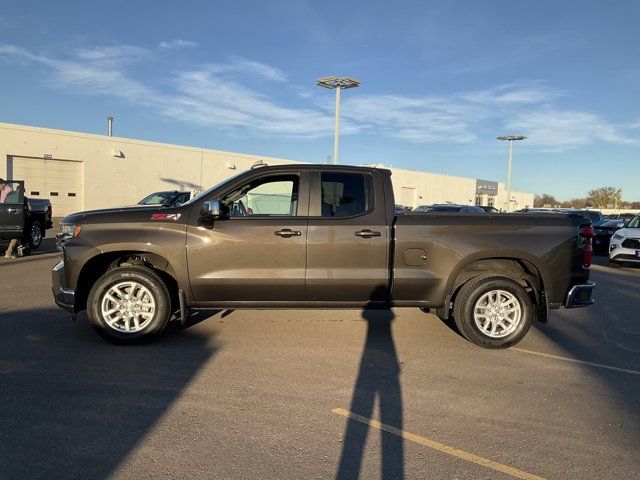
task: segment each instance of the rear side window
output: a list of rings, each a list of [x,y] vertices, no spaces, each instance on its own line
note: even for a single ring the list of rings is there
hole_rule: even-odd
[[[368,175],[355,173],[346,173],[326,172],[321,174],[321,213],[322,217],[345,217],[357,215],[367,212],[371,208],[370,187],[370,178]]]

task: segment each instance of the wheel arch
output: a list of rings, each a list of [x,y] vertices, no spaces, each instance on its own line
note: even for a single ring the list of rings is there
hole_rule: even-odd
[[[180,282],[179,277],[172,265],[163,255],[153,252],[135,249],[128,250],[104,251],[97,253],[86,260],[79,271],[76,284],[76,311],[86,310],[86,304],[89,293],[94,283],[109,270],[126,265],[138,265],[148,267],[159,273],[170,292],[173,305],[177,305],[178,289],[184,289]]]
[[[529,287],[533,296],[533,300],[539,311],[537,319],[545,321],[547,315],[541,315],[548,310],[546,292],[552,288],[552,281],[542,261],[538,258],[525,252],[511,252],[507,253],[498,251],[494,252],[472,255],[466,257],[457,263],[450,276],[445,290],[446,296],[444,308],[447,312],[450,302],[454,300],[461,287],[470,280],[480,275],[493,274],[507,277],[516,280],[524,287]]]

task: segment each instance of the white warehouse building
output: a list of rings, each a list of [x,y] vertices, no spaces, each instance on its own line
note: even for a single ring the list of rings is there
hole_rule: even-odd
[[[0,123],[0,177],[25,181],[26,195],[35,198],[47,198],[51,200],[55,217],[63,216],[77,211],[133,204],[154,191],[171,190],[203,190],[251,166],[260,160],[268,164],[301,163],[297,161],[115,137]],[[394,168],[390,168],[397,203],[414,208],[419,205],[450,202],[466,205],[491,205],[503,210],[506,206],[506,195],[503,183]],[[533,206],[533,193],[512,192],[512,210]]]

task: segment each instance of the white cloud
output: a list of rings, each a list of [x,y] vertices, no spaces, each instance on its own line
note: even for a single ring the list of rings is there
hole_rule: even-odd
[[[362,95],[345,99],[344,116],[365,129],[372,131],[378,131],[389,136],[416,142],[450,141],[455,142],[469,142],[476,139],[476,134],[472,131],[470,119],[482,117],[482,111],[470,105],[463,105],[438,98],[414,98],[397,95]]]
[[[563,111],[547,107],[536,110],[520,112],[505,125],[515,131],[527,131],[528,141],[534,145],[559,150],[584,146],[600,141],[611,143],[636,143],[631,139],[623,136],[615,126],[603,120],[596,115],[588,112],[572,111]]]
[[[230,70],[240,73],[253,74],[269,80],[280,82],[285,82],[288,80],[286,74],[279,69],[262,63],[242,58],[243,57],[231,57],[230,61],[227,65]]]
[[[471,102],[494,105],[507,104],[523,105],[530,104],[537,104],[551,101],[566,93],[551,89],[551,88],[543,82],[535,81],[519,81],[479,91],[473,91],[462,95],[462,98]]]
[[[73,51],[76,57],[83,60],[96,61],[127,60],[139,60],[148,55],[148,50],[142,47],[127,45],[115,45],[114,46],[87,48],[77,49]]]
[[[167,41],[161,41],[158,45],[159,48],[173,50],[192,47],[197,47],[199,43],[195,42],[181,39],[175,39]]]
[[[137,105],[141,105],[183,123],[226,129],[235,134],[242,133],[251,136],[275,136],[283,138],[304,139],[323,137],[332,134],[332,116],[323,111],[311,108],[291,108],[281,105],[262,94],[243,85],[238,78],[249,74],[284,83],[286,77],[279,70],[260,63],[236,57],[232,58],[226,63],[205,65],[198,69],[175,73],[172,82],[174,89],[169,91],[150,86],[132,77],[127,65],[143,53],[131,49],[126,46],[76,50],[69,57],[61,58],[34,54],[27,50],[10,45],[0,45],[0,55],[13,60],[42,65],[49,69],[49,81],[57,87],[77,93],[116,97]],[[344,133],[348,133],[353,130],[347,125]]]
[[[179,93],[167,107],[163,109],[163,114],[181,120],[201,125],[241,129],[254,135],[279,136],[294,138],[316,138],[324,136],[332,131],[332,121],[330,116],[320,111],[309,109],[295,109],[282,106],[265,96],[240,84],[233,80],[207,70],[182,72],[175,81],[176,88]]]
[[[85,95],[115,97],[183,123],[225,130],[234,135],[304,139],[325,137],[333,134],[333,96],[321,95],[317,90],[303,89],[290,83],[285,73],[273,66],[240,57],[230,57],[224,62],[199,65],[177,72],[163,72],[162,78],[168,80],[162,88],[141,80],[130,65],[135,62],[153,62],[155,58],[151,50],[129,45],[116,45],[72,50],[64,55],[45,55],[12,45],[0,45],[0,58],[29,65],[39,65],[46,69],[45,80],[59,89]],[[554,105],[559,98],[566,100],[567,94],[538,81],[519,81],[489,88],[436,96],[411,96],[396,94],[366,94],[358,89],[345,95],[343,101],[341,134],[366,133],[420,143],[441,142],[475,144],[503,133],[522,133],[529,137],[527,144],[534,148],[559,151],[586,146],[597,142],[618,143],[637,143],[623,132],[627,131],[591,112],[560,108]],[[256,78],[278,84],[278,92],[289,92],[290,103],[286,104],[264,93],[274,87],[264,82],[251,82]],[[289,106],[301,102],[301,107]]]

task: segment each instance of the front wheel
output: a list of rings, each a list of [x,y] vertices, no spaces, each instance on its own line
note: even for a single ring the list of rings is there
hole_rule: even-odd
[[[454,319],[460,333],[471,342],[488,349],[507,348],[516,344],[523,339],[531,326],[533,315],[533,305],[529,296],[522,286],[510,278],[499,276],[483,276],[472,279],[463,286],[458,294],[454,303]]]
[[[171,309],[170,296],[167,288],[161,277],[152,269],[140,266],[117,268],[106,273],[95,283],[89,294],[87,304],[87,314],[92,327],[104,338],[115,343],[138,343],[151,337],[161,332],[169,321]]]

